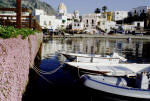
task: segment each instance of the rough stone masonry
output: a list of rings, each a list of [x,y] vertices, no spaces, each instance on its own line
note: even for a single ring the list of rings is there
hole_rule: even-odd
[[[34,62],[34,60],[42,42],[42,34],[36,33],[35,35],[31,35],[24,39],[21,38],[21,36],[19,36],[16,38],[4,39],[0,39],[0,101],[21,101],[22,97],[23,94],[27,85],[28,81],[29,68],[31,67]]]

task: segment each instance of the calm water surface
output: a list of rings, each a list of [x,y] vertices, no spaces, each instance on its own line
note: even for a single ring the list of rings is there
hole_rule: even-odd
[[[128,59],[128,62],[145,63],[150,63],[150,41],[138,40],[129,40],[131,41],[125,40],[106,39],[94,38],[77,38],[71,39],[65,38],[67,39],[52,39],[44,40],[42,50],[42,60],[40,64],[40,69],[45,71],[49,71],[53,70],[57,68],[65,61],[68,61],[62,56],[58,56],[56,52],[56,51],[61,50],[69,51],[79,53],[92,53],[104,55],[110,55],[114,52],[116,52]],[[60,68],[56,73],[49,75],[42,75],[42,77],[38,76],[38,75],[35,71],[31,69],[30,71],[30,75],[29,84],[23,98],[23,101],[75,101],[101,101],[105,100],[112,101],[110,100],[116,101],[120,101],[120,99],[112,98],[106,95],[104,96],[103,94],[95,92],[95,91],[84,87],[84,86],[80,84],[78,79],[75,79],[73,75],[67,70],[63,68]],[[125,99],[124,99],[121,101],[129,101]]]

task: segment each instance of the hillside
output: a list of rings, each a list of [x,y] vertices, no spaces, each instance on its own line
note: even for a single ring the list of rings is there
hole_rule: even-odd
[[[44,2],[42,2],[39,0],[25,0],[27,1],[23,0],[22,1],[22,7],[27,8],[29,8],[33,10],[36,9],[42,9],[46,12],[48,13],[46,14],[53,15],[51,14],[56,14],[56,11],[51,7],[52,6]],[[6,7],[7,8],[16,7],[16,0],[0,0],[0,7]]]

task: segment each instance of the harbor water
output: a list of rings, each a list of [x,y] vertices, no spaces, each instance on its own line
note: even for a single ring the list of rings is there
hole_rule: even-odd
[[[116,52],[128,59],[128,62],[137,63],[150,63],[150,40],[134,40],[118,39],[96,38],[55,38],[53,39],[48,39],[44,40],[42,48],[42,59],[40,64],[35,67],[42,69],[40,70],[45,71],[49,74],[43,74],[36,71],[32,69],[30,70],[29,79],[29,83],[25,92],[23,96],[23,101],[101,101],[105,100],[112,101],[127,101],[131,99],[129,99],[123,98],[125,99],[114,98],[103,94],[94,90],[85,87],[81,84],[80,80],[75,78],[73,74],[69,72],[70,71],[64,67],[66,66],[62,66],[63,62],[68,60],[64,57],[57,54],[57,51],[63,50],[65,51],[78,53],[99,54],[104,56],[105,55],[110,55],[114,52]],[[60,67],[61,66],[62,67],[58,70],[54,72],[50,72]]]

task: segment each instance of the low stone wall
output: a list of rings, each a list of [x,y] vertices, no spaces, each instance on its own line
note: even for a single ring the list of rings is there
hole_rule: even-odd
[[[26,38],[27,39],[22,39],[20,35],[16,38],[4,39],[0,39],[0,101],[21,101],[22,97],[22,95],[25,89],[28,82],[28,79],[29,69],[32,65],[34,63],[34,59],[40,47],[42,40],[42,34],[36,33],[35,35],[31,35]]]

